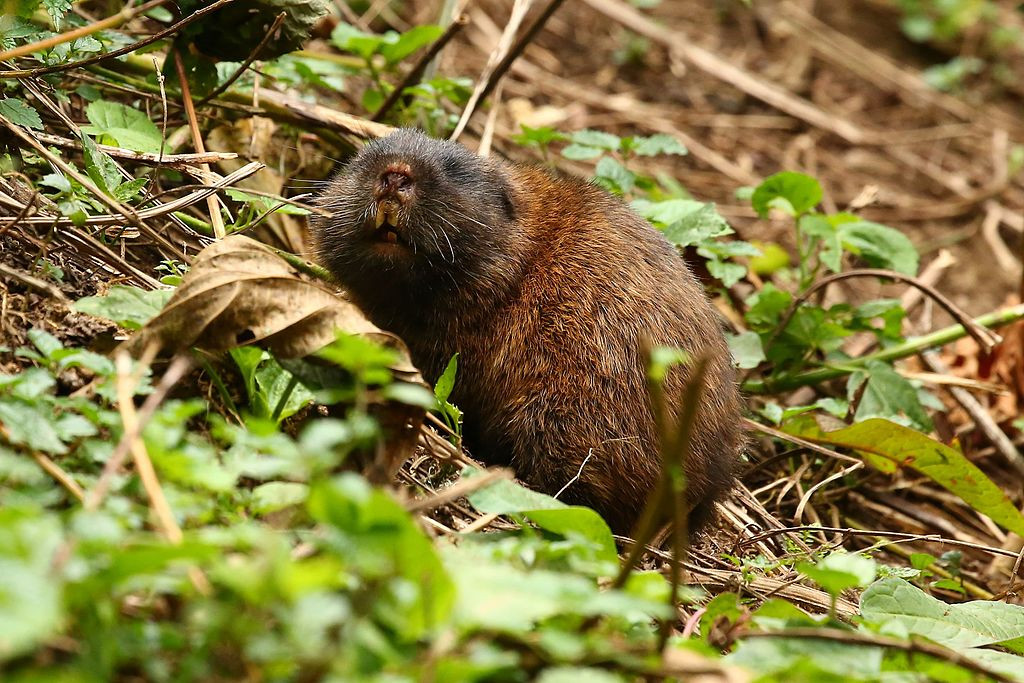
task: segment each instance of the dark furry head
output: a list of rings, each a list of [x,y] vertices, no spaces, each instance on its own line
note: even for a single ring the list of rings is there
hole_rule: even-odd
[[[320,197],[320,205],[333,213],[312,223],[319,258],[376,324],[395,330],[395,322],[408,318],[414,310],[440,305],[464,292],[488,291],[487,283],[505,281],[519,256],[515,247],[523,241],[518,233],[516,200],[506,172],[500,163],[483,159],[456,142],[433,140],[418,130],[404,129],[366,144],[329,184]]]

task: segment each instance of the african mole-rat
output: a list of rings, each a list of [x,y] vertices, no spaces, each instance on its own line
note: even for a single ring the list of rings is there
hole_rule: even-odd
[[[436,381],[455,353],[459,353],[458,374],[451,400],[465,412],[464,442],[471,454],[488,463],[510,465],[521,480],[566,502],[594,507],[617,533],[630,532],[660,474],[657,438],[645,377],[643,344],[674,347],[710,358],[688,464],[688,502],[692,506],[691,531],[704,523],[714,502],[730,488],[741,445],[740,401],[729,354],[716,310],[674,246],[621,200],[583,180],[555,176],[541,168],[481,158],[458,143],[435,140],[416,130],[402,129],[366,144],[325,188],[319,202],[331,214],[312,223],[317,255],[373,323],[400,336],[408,344],[412,359],[429,381]],[[670,371],[663,387],[669,407],[678,412],[688,371]]]

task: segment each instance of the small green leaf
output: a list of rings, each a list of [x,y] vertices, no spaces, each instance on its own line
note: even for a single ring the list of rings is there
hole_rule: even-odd
[[[571,141],[578,145],[610,151],[618,150],[622,141],[618,136],[600,131],[587,129],[585,130],[577,131],[570,134]]]
[[[453,389],[458,369],[458,362],[459,354],[455,353],[452,357],[442,374],[435,384],[434,392],[435,396],[441,404],[447,401]]]
[[[147,291],[135,287],[120,285],[113,285],[105,296],[95,296],[79,299],[73,306],[77,311],[110,320],[129,329],[139,329],[152,318],[157,315],[173,294],[173,290],[159,290]]]
[[[130,180],[121,183],[114,188],[113,193],[116,200],[123,202],[128,202],[134,199],[146,184],[149,180],[143,177]]]
[[[599,148],[576,144],[571,144],[561,151],[562,156],[571,160],[588,160],[596,158],[603,154],[603,150]]]
[[[82,133],[81,138],[83,146],[83,154],[86,171],[92,181],[102,190],[109,194],[113,194],[113,190],[121,184],[122,177],[111,157],[99,150],[95,142],[88,136]]]
[[[643,156],[654,156],[660,154],[671,154],[684,155],[688,153],[687,148],[675,138],[666,134],[658,134],[647,137],[635,138],[632,150],[635,154]]]
[[[906,424],[926,433],[932,432],[933,427],[932,422],[927,412],[921,404],[917,391],[909,381],[900,375],[887,364],[879,361],[873,361],[866,365],[863,371],[851,374],[847,388],[848,396],[852,402],[866,380],[855,417],[858,422],[873,418],[885,418],[901,424]]]
[[[844,248],[862,258],[871,266],[890,269],[902,273],[913,275],[917,273],[919,262],[919,256],[912,242],[901,232],[890,227],[868,221],[857,220],[843,223],[838,226],[838,234]]]
[[[104,100],[98,100],[89,104],[86,109],[86,116],[92,125],[80,128],[83,132],[93,135],[100,135],[112,138],[115,145],[139,152],[158,153],[161,147],[162,137],[158,128],[143,111],[131,108],[123,104]]]
[[[765,360],[765,356],[760,337],[756,332],[748,331],[735,335],[727,335],[727,340],[737,368],[748,369],[756,367]]]
[[[876,577],[877,567],[875,561],[862,555],[834,552],[816,564],[802,563],[798,566],[799,571],[816,582],[832,596],[836,596],[844,590],[851,588],[867,586]]]
[[[389,64],[398,63],[413,53],[438,39],[445,32],[442,27],[434,25],[419,25],[403,33],[395,42],[384,44],[380,49],[381,54]]]
[[[751,198],[752,206],[762,218],[767,218],[770,208],[779,208],[793,216],[801,216],[822,201],[823,191],[817,180],[805,174],[794,172],[781,172],[766,179],[755,189]]]
[[[18,125],[38,130],[43,130],[42,120],[36,110],[22,100],[17,98],[0,99],[0,116],[2,116],[12,123]]]
[[[608,189],[618,194],[626,194],[634,188],[636,181],[636,175],[627,169],[617,160],[611,157],[605,156],[596,164],[595,175],[599,183],[603,185]]]

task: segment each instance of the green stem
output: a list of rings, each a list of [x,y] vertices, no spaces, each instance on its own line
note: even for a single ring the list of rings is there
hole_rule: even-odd
[[[279,422],[282,413],[288,400],[293,392],[299,381],[297,376],[292,375],[287,386],[278,401],[273,411],[271,418],[275,423]]]
[[[276,253],[293,267],[306,274],[328,282],[333,282],[333,278],[329,271],[322,267],[307,261],[296,255],[286,251],[278,249],[273,249]]]
[[[742,383],[741,388],[745,393],[752,394],[777,393],[815,384],[845,376],[873,361],[889,362],[915,355],[927,349],[944,345],[968,335],[963,326],[956,324],[925,335],[909,339],[902,343],[855,359],[844,361],[842,367],[824,367],[775,379],[751,380]],[[998,327],[1024,319],[1024,303],[992,312],[975,319],[976,324],[989,328]]]

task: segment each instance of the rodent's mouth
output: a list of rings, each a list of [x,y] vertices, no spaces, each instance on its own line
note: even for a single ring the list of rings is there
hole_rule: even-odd
[[[374,229],[372,235],[375,242],[386,244],[406,244],[398,226],[399,220],[398,207],[395,203],[386,200],[379,203],[374,218]]]

